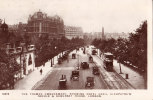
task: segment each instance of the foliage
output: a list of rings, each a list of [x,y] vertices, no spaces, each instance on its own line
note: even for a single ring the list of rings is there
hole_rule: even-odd
[[[76,48],[84,45],[84,40],[79,38],[74,38],[70,40],[64,37],[63,37],[60,39],[49,39],[47,35],[46,36],[42,36],[37,40],[39,41],[35,44],[36,46],[36,66],[39,66],[51,59],[58,54],[64,51],[68,50],[72,50]]]
[[[6,54],[5,50],[0,49],[0,55],[1,53],[0,58],[0,83],[2,83],[8,81],[9,81],[10,77],[12,76],[13,77],[15,73],[15,72],[20,70],[20,66],[19,65],[16,61],[15,58],[12,57]]]
[[[118,59],[119,62],[124,63],[126,60],[126,62],[130,62],[132,65],[137,66],[139,70],[144,71],[146,71],[147,67],[147,21],[144,21],[140,26],[140,27],[136,29],[135,33],[130,33],[130,35],[128,39],[123,38],[119,38],[116,40],[112,38],[110,39],[105,40],[101,40],[95,39],[92,43],[95,47],[99,48],[102,52],[109,52],[113,53],[115,58]]]

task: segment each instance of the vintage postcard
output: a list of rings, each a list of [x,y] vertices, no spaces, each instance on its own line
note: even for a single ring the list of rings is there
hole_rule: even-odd
[[[90,100],[118,100],[122,99],[153,100],[153,96],[151,94],[153,91],[153,78],[152,57],[153,59],[152,40],[153,37],[152,32],[152,0],[0,0],[0,100],[37,100],[72,99],[76,100],[81,99]]]

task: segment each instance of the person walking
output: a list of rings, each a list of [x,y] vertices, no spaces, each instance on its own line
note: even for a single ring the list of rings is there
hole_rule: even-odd
[[[41,67],[40,72],[41,76],[43,71]]]

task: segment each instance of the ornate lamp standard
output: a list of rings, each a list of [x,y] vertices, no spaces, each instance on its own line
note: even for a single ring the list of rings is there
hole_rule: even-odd
[[[56,52],[57,48],[55,45],[54,50],[54,55],[56,55],[56,54],[57,50]],[[54,64],[54,56],[53,58],[53,66]],[[58,59],[58,54],[57,57]]]
[[[51,55],[55,55],[57,47],[56,46],[50,51],[53,53],[55,53]],[[53,66],[54,62],[54,57],[52,57],[51,60],[51,68]]]

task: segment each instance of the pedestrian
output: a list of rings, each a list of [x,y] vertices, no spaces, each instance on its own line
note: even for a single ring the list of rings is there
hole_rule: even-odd
[[[43,72],[41,67],[40,72],[41,76],[42,75],[42,71]]]

